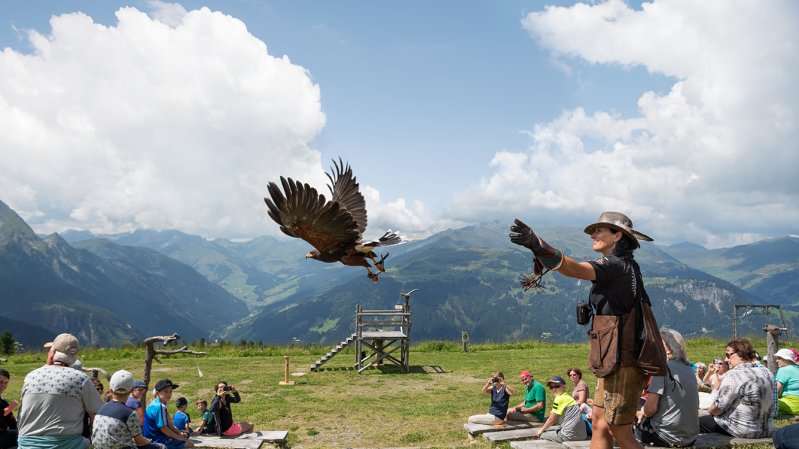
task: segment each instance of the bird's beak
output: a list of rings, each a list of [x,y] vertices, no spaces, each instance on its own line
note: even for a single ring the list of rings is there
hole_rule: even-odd
[[[311,252],[308,252],[305,256],[306,260],[307,259],[313,258],[313,256]]]

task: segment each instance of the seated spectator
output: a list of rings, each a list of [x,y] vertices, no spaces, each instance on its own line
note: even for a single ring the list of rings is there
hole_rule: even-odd
[[[723,359],[714,359],[713,364],[708,367],[708,372],[703,379],[703,383],[710,384],[712,391],[718,390],[721,384],[721,382],[725,374],[730,368],[728,362]]]
[[[136,412],[125,405],[129,395],[134,387],[134,380],[132,374],[121,369],[113,374],[110,381],[111,400],[100,408],[95,416],[93,423],[92,442],[95,449],[129,449],[134,445],[142,449],[166,449],[163,444],[154,442],[143,436],[141,425]]]
[[[234,386],[229,386],[226,381],[221,381],[216,384],[216,394],[209,409],[213,412],[218,425],[217,430],[218,434],[225,436],[236,436],[253,430],[254,426],[249,422],[237,422],[233,421],[232,412],[230,403],[239,403],[241,400],[239,393]],[[504,406],[507,407],[507,401]]]
[[[182,431],[184,431],[190,435],[192,431],[190,427],[190,416],[186,413],[188,402],[185,397],[179,397],[175,403],[177,410],[173,417],[173,422],[176,428]]]
[[[146,386],[143,381],[136,380],[132,391],[126,402],[126,406],[134,410],[136,410],[142,423],[144,418],[143,412],[143,408],[141,402],[141,400],[146,390]]]
[[[796,365],[796,356],[790,349],[781,349],[776,352],[775,356],[776,362],[779,368],[776,375],[778,400],[779,404],[778,413],[785,414],[795,415],[799,414],[799,366]]]
[[[773,385],[774,379],[770,371],[755,361],[755,352],[749,340],[737,339],[729,342],[725,347],[726,360],[731,368],[724,376],[713,404],[707,409],[710,415],[701,417],[699,423],[701,432],[716,432],[742,438],[762,438],[771,436],[774,426],[772,413],[774,400]]]
[[[583,420],[579,404],[577,404],[573,397],[567,393],[565,381],[561,376],[554,376],[546,383],[554,395],[552,412],[543,425],[534,435],[538,438],[560,443],[567,441],[587,440],[587,429]],[[549,429],[556,424],[560,426],[558,429]]]
[[[575,401],[579,404],[587,403],[590,396],[589,388],[587,384],[582,380],[582,371],[578,368],[570,368],[567,372],[567,374],[571,380],[576,384],[571,394]]]
[[[799,423],[795,424],[791,424],[775,430],[772,439],[775,449],[799,449]]]
[[[472,423],[502,426],[506,426],[505,419],[507,414],[510,396],[515,394],[515,389],[509,385],[505,385],[504,374],[500,371],[492,373],[492,376],[482,388],[482,392],[491,396],[491,402],[488,414],[478,415],[473,415],[468,418],[468,422]]]
[[[155,442],[161,443],[169,449],[182,449],[185,447],[193,447],[193,443],[188,439],[189,435],[181,431],[175,427],[168,413],[167,405],[172,396],[172,390],[178,388],[178,385],[174,384],[168,379],[162,379],[157,382],[155,386],[155,396],[145,410],[145,416],[143,428],[144,436],[150,438]]]
[[[18,406],[18,401],[12,399],[11,403],[7,402],[2,396],[7,387],[10,380],[10,373],[4,369],[0,369],[0,408],[2,411],[2,416],[0,416],[0,449],[8,449],[17,446],[17,436],[18,438],[17,422],[12,411]]]
[[[525,396],[524,400],[514,407],[508,408],[507,420],[534,422],[544,422],[544,410],[546,406],[546,393],[544,387],[534,379],[530,371],[525,370],[521,372],[520,377],[525,386]]]
[[[702,362],[697,362],[695,365],[695,376],[697,380],[698,390],[705,392],[710,392],[712,389],[712,385],[704,383],[704,379],[708,372],[708,366]]]
[[[664,328],[660,332],[668,360],[668,376],[652,376],[647,390],[648,394],[645,404],[637,414],[637,423],[634,430],[637,439],[645,445],[651,445],[663,447],[685,447],[693,445],[699,433],[698,417],[699,399],[697,385],[697,377],[690,366],[685,353],[685,343],[683,337],[676,331]]]
[[[200,414],[200,424],[198,427],[197,432],[203,434],[216,434],[217,432],[216,428],[217,428],[215,419],[213,413],[207,409],[208,405],[207,400],[198,400],[196,404],[197,409]]]

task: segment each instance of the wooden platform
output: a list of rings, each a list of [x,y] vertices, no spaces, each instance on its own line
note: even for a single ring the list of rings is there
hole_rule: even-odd
[[[464,429],[468,431],[470,438],[487,432],[503,431],[516,429],[535,428],[539,427],[543,424],[539,423],[520,421],[507,421],[508,427],[495,427],[492,425],[469,423],[464,423]]]
[[[285,444],[288,433],[288,431],[260,431],[256,432],[251,432],[235,437],[220,437],[213,435],[203,435],[193,436],[189,439],[196,447],[229,449],[258,449],[264,442],[281,446]]]

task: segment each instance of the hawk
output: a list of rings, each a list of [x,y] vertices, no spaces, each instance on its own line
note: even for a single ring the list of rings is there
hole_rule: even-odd
[[[338,163],[334,160],[330,172],[326,174],[330,182],[329,189],[332,197],[329,201],[314,188],[307,184],[280,176],[282,191],[275,182],[268,182],[268,192],[271,198],[264,198],[270,217],[279,224],[282,232],[289,236],[303,239],[315,248],[306,254],[307,258],[329,263],[338,262],[350,266],[361,266],[366,268],[369,279],[376,283],[380,273],[385,271],[384,263],[389,254],[382,255],[378,260],[373,248],[398,244],[402,242],[402,236],[390,230],[377,240],[364,242],[363,235],[367,225],[367,216],[364,197],[359,190],[359,186],[350,166],[339,159]],[[373,265],[375,272],[371,270]]]

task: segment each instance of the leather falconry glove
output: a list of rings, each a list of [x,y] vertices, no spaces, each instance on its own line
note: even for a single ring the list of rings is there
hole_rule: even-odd
[[[520,220],[514,219],[515,224],[510,227],[511,234],[509,234],[511,242],[529,249],[534,253],[534,270],[532,276],[522,276],[521,285],[525,291],[532,287],[541,288],[541,277],[549,271],[558,269],[563,261],[563,255],[561,251],[552,247],[545,241],[537,236],[532,229]]]

